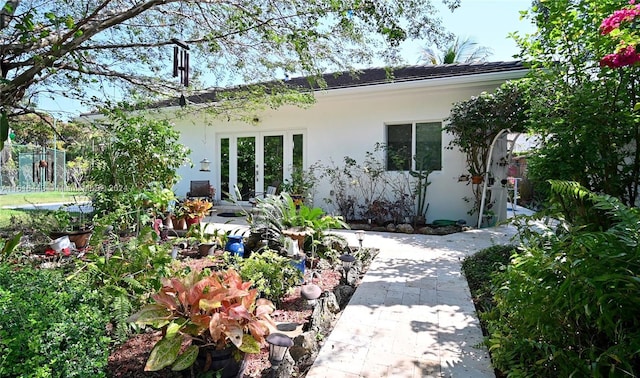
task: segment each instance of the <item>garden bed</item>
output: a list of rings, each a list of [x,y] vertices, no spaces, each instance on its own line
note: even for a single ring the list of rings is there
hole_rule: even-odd
[[[399,224],[389,223],[385,225],[379,225],[373,224],[363,221],[356,221],[348,223],[352,230],[359,230],[381,232],[403,233],[433,235],[446,235],[461,232],[468,228],[464,225],[452,224],[441,225],[429,224],[418,224],[416,225],[407,223]]]
[[[182,375],[167,368],[157,372],[144,372],[144,366],[153,346],[161,337],[159,330],[151,332],[135,335],[110,353],[107,372],[110,377],[124,378],[147,377],[181,377]],[[284,298],[272,315],[272,319],[278,324],[283,323],[291,323],[304,324],[308,323],[312,314],[312,309],[300,295],[300,285],[295,290]],[[269,373],[271,364],[268,360],[268,348],[264,347],[259,354],[247,355],[243,378],[261,377]],[[328,266],[322,269],[315,269],[313,282],[322,288],[322,292],[331,292],[340,285],[341,272]],[[212,260],[207,258],[200,259],[185,259],[184,263],[192,268],[198,268],[212,265]],[[296,376],[303,377],[313,361],[295,365]]]

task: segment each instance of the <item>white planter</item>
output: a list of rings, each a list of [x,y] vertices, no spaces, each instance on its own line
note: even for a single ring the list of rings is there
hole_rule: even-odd
[[[69,236],[65,235],[54,240],[49,244],[51,248],[57,252],[59,252],[64,249],[70,247],[70,241]]]

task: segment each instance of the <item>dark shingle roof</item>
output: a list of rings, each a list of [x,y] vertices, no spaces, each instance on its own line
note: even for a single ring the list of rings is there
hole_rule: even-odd
[[[527,70],[522,61],[511,61],[509,62],[493,62],[458,64],[408,66],[396,68],[373,68],[352,72],[344,72],[325,74],[321,77],[325,84],[322,86],[318,84],[319,80],[311,80],[307,77],[301,77],[293,78],[284,82],[288,87],[306,90],[327,90],[358,87],[425,80],[461,76],[467,76],[490,73]],[[216,92],[234,90],[229,88],[221,88],[206,91],[187,97],[187,103],[203,103],[216,101]],[[156,103],[153,107],[159,107],[178,106],[178,99],[169,99]],[[272,85],[275,83],[262,83],[266,86]]]
[[[344,72],[337,74],[326,74],[322,76],[328,86],[324,89],[335,89],[414,81],[459,76],[464,76],[497,72],[501,72],[519,70],[525,69],[521,61],[514,61],[512,62],[499,62],[460,64],[409,66],[391,69],[379,68],[366,69],[355,73]],[[310,87],[306,78],[298,78],[290,80],[293,82],[299,81],[302,86]]]

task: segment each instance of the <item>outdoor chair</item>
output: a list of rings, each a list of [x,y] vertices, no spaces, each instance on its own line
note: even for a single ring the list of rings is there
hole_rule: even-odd
[[[215,189],[210,184],[209,180],[195,180],[190,182],[190,191],[185,195],[189,198],[205,198],[213,203],[214,199]]]
[[[256,196],[249,198],[248,202],[253,206],[257,206],[257,198],[259,197],[258,194],[261,194],[260,198],[265,198],[270,195],[276,195],[278,191],[279,184],[277,183],[272,183],[272,185],[268,186],[265,192],[263,193],[256,193]]]

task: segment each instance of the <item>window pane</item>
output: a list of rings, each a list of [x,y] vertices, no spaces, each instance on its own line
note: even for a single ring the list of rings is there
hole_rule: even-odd
[[[416,123],[416,163],[415,168],[420,170],[420,164],[423,164],[424,169],[438,170],[442,169],[441,155],[442,139],[442,126],[440,122],[431,122],[427,123]]]
[[[400,125],[387,125],[387,154],[386,158],[387,162],[387,170],[391,171],[402,170],[409,170],[411,166],[412,124],[402,124]]]

